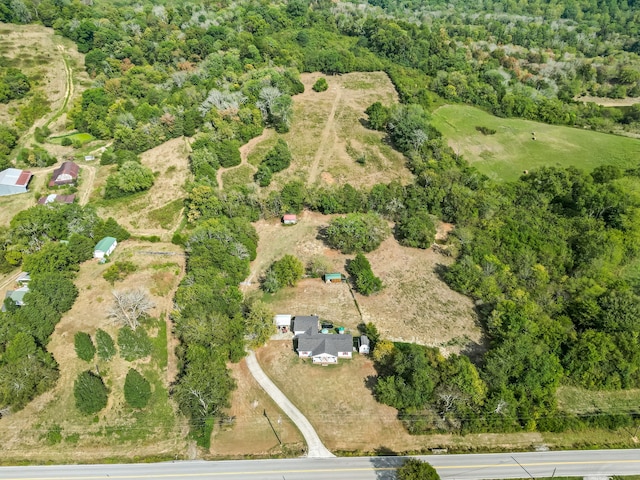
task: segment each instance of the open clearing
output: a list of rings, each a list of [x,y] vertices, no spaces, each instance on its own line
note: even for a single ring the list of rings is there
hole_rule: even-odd
[[[413,177],[406,167],[404,157],[384,142],[384,133],[367,129],[363,124],[366,120],[365,109],[377,100],[386,105],[397,103],[397,94],[387,75],[382,72],[352,73],[336,76],[325,76],[329,86],[327,91],[317,93],[311,88],[317,79],[324,75],[317,73],[300,75],[306,91],[294,97],[294,121],[289,132],[280,136],[289,144],[293,159],[291,167],[273,177],[272,185],[277,187],[295,178],[307,184],[341,184],[348,183],[360,187],[398,180],[406,184]],[[271,146],[275,143],[280,134],[270,131],[262,141],[254,146],[251,152],[247,152],[249,164],[257,166]],[[364,159],[364,164],[356,163],[359,158]]]
[[[106,217],[111,216],[117,219],[120,224],[136,235],[150,236],[155,235],[168,240],[181,219],[182,201],[186,196],[186,192],[183,187],[190,174],[188,163],[189,146],[185,137],[170,140],[156,147],[141,154],[141,163],[151,169],[155,175],[155,182],[149,191],[107,202],[99,201],[99,212]],[[98,200],[102,197],[104,184],[109,173],[115,167],[102,167],[93,192],[93,199]]]
[[[49,126],[53,133],[65,131],[66,116],[64,110],[82,91],[91,82],[84,69],[84,56],[78,52],[75,44],[71,41],[55,34],[53,29],[37,25],[0,24],[0,49],[9,66],[19,68],[36,84],[36,89],[43,91],[50,104],[51,117],[56,117]],[[0,104],[0,123],[11,124],[15,115],[13,109],[28,99],[24,99],[7,104]],[[36,122],[37,126],[43,124],[46,118]],[[70,72],[74,81],[70,82],[67,76]]]
[[[361,321],[374,323],[383,337],[397,341],[405,341],[440,347],[444,353],[459,351],[463,348],[473,351],[482,350],[482,332],[470,299],[451,290],[435,273],[437,265],[449,265],[454,260],[429,250],[414,249],[400,246],[395,239],[389,238],[375,251],[367,255],[375,274],[382,278],[385,288],[380,294],[368,297],[354,293],[362,314],[361,318],[347,284],[326,284],[320,279],[304,279],[296,287],[284,289],[274,295],[264,295],[276,313],[307,315],[315,313],[325,319],[354,330]],[[319,228],[328,225],[332,217],[310,212],[303,212],[297,225],[285,228],[276,220],[262,220],[254,224],[260,237],[257,258],[251,265],[251,288],[257,289],[259,278],[273,261],[289,252],[306,263],[315,256],[322,256],[334,271],[346,274],[345,261],[355,255],[345,255],[330,249],[317,237]]]
[[[615,99],[604,97],[599,97],[584,95],[586,96],[577,97],[573,100],[580,101],[586,103],[595,103],[602,106],[609,107],[622,107],[631,106],[635,104],[640,103],[640,97],[628,97],[619,99]]]
[[[573,166],[589,171],[601,164],[613,164],[624,168],[636,166],[640,155],[640,140],[569,127],[549,125],[521,119],[506,119],[493,116],[477,108],[463,105],[444,105],[433,112],[433,125],[440,130],[453,149],[483,173],[497,180],[512,180],[517,178],[526,170],[531,170],[544,166]],[[485,135],[476,130],[476,127],[484,127],[496,130],[495,135]]]
[[[171,309],[173,294],[184,271],[184,257],[179,248],[171,244],[155,244],[127,241],[120,244],[112,257],[113,261],[128,260],[137,265],[139,269],[113,287],[102,278],[102,273],[109,267],[109,263],[100,265],[94,259],[84,263],[76,281],[80,294],[72,309],[65,314],[57,326],[48,346],[60,366],[60,377],[55,388],[38,397],[22,410],[2,420],[3,427],[0,431],[0,442],[3,446],[3,460],[36,460],[42,462],[84,462],[110,458],[131,459],[142,457],[173,458],[176,454],[184,455],[187,450],[186,432],[188,428],[185,421],[175,413],[173,404],[169,401],[167,387],[175,378],[177,370],[168,316]],[[156,306],[150,314],[156,319],[144,324],[153,343],[152,356],[128,363],[118,356],[107,362],[98,360],[97,367],[111,390],[107,407],[95,416],[85,416],[76,411],[73,393],[73,384],[78,373],[96,366],[78,359],[74,350],[74,333],[81,331],[94,335],[97,327],[105,330],[116,340],[118,328],[107,319],[107,310],[111,302],[111,289],[128,290],[139,287],[148,289]],[[125,404],[123,394],[124,377],[131,366],[137,369],[151,382],[153,393],[148,406],[138,412]],[[47,434],[60,428],[61,440],[58,444],[47,440]],[[172,252],[178,255],[144,255],[139,252],[148,250]]]
[[[217,425],[212,435],[210,454],[214,457],[218,456],[236,458],[247,456],[300,456],[306,448],[302,436],[292,422],[279,408],[257,383],[248,370],[245,360],[229,366],[238,388],[233,391],[230,401],[231,407],[224,412],[233,419],[233,425],[228,427]],[[269,419],[273,426],[274,432],[269,423]],[[282,443],[282,447],[278,441],[278,437]]]

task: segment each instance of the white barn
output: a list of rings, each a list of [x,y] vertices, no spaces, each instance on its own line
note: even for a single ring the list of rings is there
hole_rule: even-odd
[[[28,185],[33,175],[31,172],[13,168],[9,168],[0,172],[0,196],[4,196],[25,193],[28,191]]]

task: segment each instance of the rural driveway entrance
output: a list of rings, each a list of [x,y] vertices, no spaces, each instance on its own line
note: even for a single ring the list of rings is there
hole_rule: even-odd
[[[308,449],[307,456],[315,458],[326,458],[334,456],[323,444],[313,427],[307,419],[276,386],[267,376],[261,368],[253,351],[250,351],[245,360],[249,370],[258,383],[283,411],[286,415],[290,417],[302,434],[307,444]]]

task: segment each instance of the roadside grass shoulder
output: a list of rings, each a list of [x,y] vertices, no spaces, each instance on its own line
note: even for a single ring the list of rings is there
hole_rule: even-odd
[[[476,107],[448,104],[437,109],[432,113],[434,126],[439,129],[455,152],[461,155],[483,173],[497,180],[512,180],[517,178],[526,170],[531,170],[544,166],[573,166],[589,171],[600,165],[611,164],[624,168],[636,166],[640,153],[640,139],[602,133],[584,129],[550,125],[527,120],[496,117]],[[476,126],[495,130],[496,134],[486,135],[477,130]]]

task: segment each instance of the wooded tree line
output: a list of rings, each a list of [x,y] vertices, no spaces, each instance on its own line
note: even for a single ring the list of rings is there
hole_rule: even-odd
[[[86,56],[86,68],[96,81],[68,113],[74,127],[100,138],[114,138],[114,147],[140,152],[180,135],[192,136],[200,129],[213,133],[216,140],[245,142],[259,133],[265,124],[286,132],[292,117],[291,96],[302,91],[296,71],[322,71],[329,74],[353,71],[387,70],[402,96],[413,95],[413,103],[431,104],[433,91],[450,101],[461,101],[485,107],[498,115],[523,117],[553,123],[588,126],[607,130],[618,124],[625,128],[637,128],[639,113],[630,109],[613,109],[573,102],[574,96],[585,93],[615,97],[640,95],[640,43],[637,38],[640,11],[634,3],[573,1],[559,6],[545,2],[519,2],[516,6],[502,2],[454,2],[446,6],[410,2],[411,12],[401,8],[396,0],[374,1],[366,8],[321,1],[281,5],[241,2],[210,9],[195,1],[169,6],[145,4],[141,9],[96,0],[93,5],[55,0],[3,0],[0,17],[3,21],[40,22],[75,41]],[[222,164],[216,151],[198,156],[195,169]],[[269,65],[288,65],[278,71]]]

